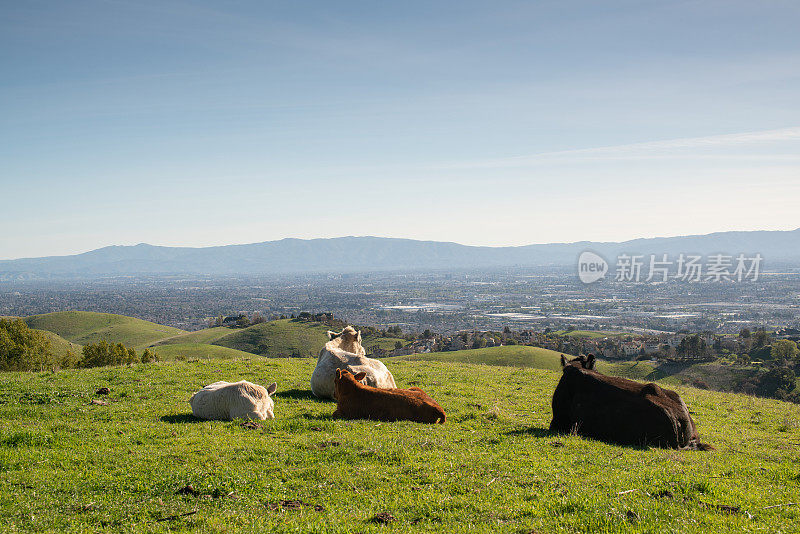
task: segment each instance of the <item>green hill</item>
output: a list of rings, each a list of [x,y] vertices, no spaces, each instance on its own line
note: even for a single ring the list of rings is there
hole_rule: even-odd
[[[80,358],[82,353],[82,345],[75,343],[73,343],[54,333],[46,330],[38,330],[49,338],[51,345],[51,349],[56,356],[62,361],[66,356],[68,351],[71,351],[76,358]]]
[[[262,323],[239,330],[234,330],[229,334],[216,340],[213,344],[227,347],[268,357],[317,357],[320,351],[328,340],[327,333],[328,327],[320,323],[312,322],[305,322],[289,319],[284,319]],[[366,348],[376,345],[387,350],[393,349],[397,339],[367,336],[362,339],[362,344]]]
[[[445,425],[333,420],[334,403],[314,399],[307,387],[315,362],[307,358],[252,360],[206,360],[44,373],[0,373],[0,532],[404,532],[794,532],[800,518],[800,472],[800,407],[782,402],[683,387],[677,388],[693,413],[702,439],[718,451],[699,452],[619,447],[570,435],[548,436],[551,395],[561,373],[541,369],[388,359],[387,363],[400,386],[417,385],[432,395],[449,414]],[[241,378],[261,383],[278,382],[274,419],[246,427],[239,422],[206,422],[192,418],[187,399],[205,383]],[[100,385],[112,390],[106,398],[93,395]],[[91,404],[100,397],[106,405]]]
[[[424,353],[398,357],[407,360],[420,360],[450,362],[457,362],[495,366],[522,367],[559,371],[561,368],[560,357],[562,353],[543,348],[519,345],[494,347],[446,352]],[[651,364],[643,362],[614,362],[598,361],[597,367],[599,371],[608,374],[635,379],[646,379],[655,370]]]
[[[105,339],[110,342],[121,343],[131,347],[143,348],[157,341],[183,333],[183,330],[121,315],[76,311],[66,311],[33,316],[25,318],[25,322],[32,328],[53,332],[69,341],[83,345]]]
[[[202,343],[172,343],[174,344],[161,345],[151,348],[158,356],[159,360],[166,361],[172,360],[205,359],[224,359],[251,358],[256,355],[226,347]]]
[[[200,343],[209,344],[231,333],[232,329],[225,327],[214,327],[197,331],[187,332],[156,342],[151,346],[158,346],[171,344]]]

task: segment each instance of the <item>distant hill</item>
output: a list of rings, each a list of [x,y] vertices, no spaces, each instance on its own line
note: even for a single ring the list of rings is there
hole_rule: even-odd
[[[157,347],[166,345],[181,344],[209,344],[219,339],[232,333],[233,329],[225,327],[214,327],[191,332],[185,332],[169,338],[161,340],[152,344],[152,346]]]
[[[561,365],[560,358],[562,353],[538,347],[515,345],[513,346],[489,347],[481,349],[471,349],[446,352],[424,353],[415,354],[399,358],[404,360],[421,361],[459,362],[463,363],[510,367],[521,367],[561,371]],[[616,362],[598,361],[598,370],[605,374],[640,380],[645,380],[655,371],[652,364],[641,362]]]
[[[268,357],[317,357],[320,351],[328,340],[327,333],[328,327],[319,323],[310,323],[287,319],[262,323],[244,329],[229,331],[231,333],[214,341],[213,344],[222,346]],[[391,350],[398,339],[365,336],[361,341],[366,350],[376,344],[386,350]]]
[[[166,361],[177,360],[182,361],[196,359],[236,359],[258,357],[253,354],[221,346],[202,343],[179,343],[175,344],[160,345],[153,348],[157,355],[160,361]]]
[[[69,341],[55,333],[45,330],[36,330],[46,335],[50,341],[52,351],[59,361],[63,361],[67,355],[67,351],[71,351],[74,356],[78,358],[81,356],[83,346]]]
[[[83,345],[97,342],[104,339],[110,342],[121,343],[133,348],[143,348],[157,341],[186,332],[179,329],[125,316],[112,314],[77,311],[65,311],[33,316],[24,318],[29,327],[52,332],[71,342]]]
[[[373,237],[346,237],[327,239],[288,239],[251,244],[199,248],[154,246],[146,244],[131,246],[111,246],[76,255],[0,261],[0,280],[71,277],[85,278],[120,275],[151,274],[252,275],[277,273],[382,271],[391,270],[458,269],[522,266],[572,266],[582,251],[591,250],[602,255],[610,262],[620,254],[715,254],[761,253],[766,263],[800,262],[800,229],[792,231],[762,231],[722,232],[703,235],[639,239],[622,242],[587,242],[541,244],[512,247],[483,247],[462,245],[456,243]]]

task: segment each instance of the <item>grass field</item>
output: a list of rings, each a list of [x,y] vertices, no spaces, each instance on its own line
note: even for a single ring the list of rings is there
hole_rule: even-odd
[[[45,330],[38,330],[48,337],[50,341],[53,354],[56,355],[59,361],[63,361],[64,358],[69,350],[77,357],[80,357],[82,349],[82,345],[71,342],[52,332]]]
[[[25,318],[25,322],[32,328],[53,332],[71,342],[83,345],[97,342],[103,339],[115,343],[122,343],[130,347],[143,348],[162,339],[175,336],[185,332],[179,329],[121,315],[76,311],[66,311],[33,316]]]
[[[400,358],[413,361],[429,361],[456,362],[497,366],[524,367],[556,371],[561,371],[560,357],[562,353],[538,347],[516,345],[512,346],[492,347],[480,349],[475,349],[445,352],[425,353],[411,355]],[[634,379],[649,379],[655,369],[652,364],[645,362],[616,362],[598,361],[597,368],[602,373]]]
[[[215,327],[192,332],[186,332],[151,344],[156,347],[169,344],[174,344],[197,343],[209,344],[233,332],[232,328],[222,327]]]
[[[449,415],[445,425],[332,420],[335,403],[316,400],[307,389],[314,359],[255,359],[245,360],[204,360],[46,373],[0,373],[0,532],[338,532],[798,532],[800,507],[785,504],[800,501],[800,407],[782,402],[685,388],[678,388],[694,414],[703,440],[718,447],[713,453],[618,447],[577,437],[547,435],[550,397],[560,373],[536,369],[390,359],[387,363],[401,387],[419,385],[439,401]],[[250,430],[236,422],[204,422],[192,418],[187,400],[200,386],[221,379],[279,383],[274,419]],[[91,404],[100,385],[111,389],[107,405]]]
[[[317,357],[320,351],[328,340],[327,335],[328,327],[320,323],[296,321],[289,319],[261,323],[244,329],[230,331],[228,335],[214,340],[214,344],[269,357],[287,357],[298,356]],[[397,338],[387,338],[365,337],[362,341],[363,346],[367,348],[377,344],[385,349],[393,349]]]
[[[200,359],[227,359],[256,358],[259,356],[226,347],[201,343],[177,343],[175,344],[160,345],[152,348],[156,353],[161,361]]]

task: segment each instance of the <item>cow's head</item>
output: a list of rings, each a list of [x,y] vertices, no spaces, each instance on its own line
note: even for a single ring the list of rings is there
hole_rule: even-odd
[[[268,399],[268,402],[266,402],[266,408],[265,419],[274,419],[274,402],[272,399]],[[273,382],[266,387],[266,391],[269,398],[276,392],[277,388],[277,383]]]
[[[588,357],[581,355],[573,359],[568,361],[566,357],[562,353],[561,358],[561,362],[562,368],[571,367],[580,368],[590,370],[594,370],[595,368],[596,360],[594,354],[589,354]]]
[[[339,340],[335,345],[335,347],[351,353],[363,356],[365,352],[361,344],[362,342],[361,332],[355,330],[352,326],[348,326],[338,333],[327,330],[327,334],[330,341],[338,339]]]
[[[340,391],[343,389],[352,389],[356,383],[363,383],[366,377],[366,372],[360,372],[354,375],[348,369],[337,369],[334,381],[334,397],[339,400],[340,396]]]

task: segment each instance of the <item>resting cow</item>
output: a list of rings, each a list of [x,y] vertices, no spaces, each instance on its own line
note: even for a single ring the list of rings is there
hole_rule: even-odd
[[[713,450],[712,446],[700,442],[694,423],[685,404],[676,392],[663,388],[653,383],[643,384],[627,379],[602,375],[594,369],[596,361],[594,355],[582,356],[569,361],[562,354],[561,359],[563,374],[555,390],[552,401],[553,418],[550,427],[550,432],[559,433],[573,432],[586,437],[622,445],[666,447],[680,449]]]
[[[360,382],[366,376],[363,372],[353,375],[349,371],[338,369],[335,381],[337,405],[333,418],[358,419],[370,419],[384,421],[408,420],[423,423],[445,423],[446,415],[443,409],[429,395],[419,388],[413,387],[409,389],[381,389],[365,385]]]
[[[311,388],[314,396],[334,399],[334,381],[337,369],[345,369],[354,374],[365,372],[365,384],[379,388],[396,388],[396,384],[392,375],[383,363],[378,360],[365,357],[365,351],[361,344],[361,333],[356,331],[353,327],[348,326],[339,333],[328,331],[329,340],[320,353],[316,367],[311,376]]]
[[[219,381],[205,387],[193,395],[190,400],[193,414],[200,419],[222,420],[243,419],[262,420],[274,418],[274,403],[271,396],[277,390],[277,383],[272,383],[266,389],[262,386],[245,381],[231,383],[223,381]]]

